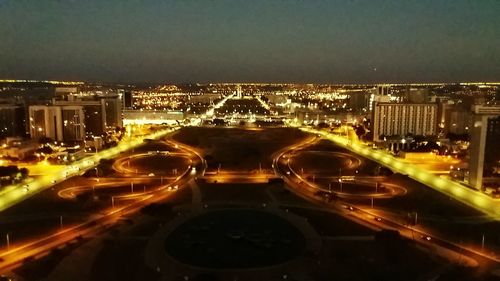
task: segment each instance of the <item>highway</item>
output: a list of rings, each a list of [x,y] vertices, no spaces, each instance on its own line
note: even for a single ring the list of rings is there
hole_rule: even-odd
[[[156,178],[144,177],[139,177],[135,178],[125,178],[117,179],[119,178],[112,179],[104,178],[100,178],[99,181],[94,184],[90,185],[79,185],[66,188],[62,189],[58,191],[58,196],[65,199],[75,199],[78,195],[92,191],[95,192],[99,192],[100,190],[119,187],[129,186],[132,184],[130,183],[143,185],[148,184],[152,184],[153,180],[157,180]],[[166,183],[171,181],[165,180],[165,184]]]
[[[368,207],[363,208],[318,196],[318,188],[315,184],[308,181],[292,170],[289,165],[289,158],[283,156],[291,155],[312,145],[320,139],[316,133],[316,137],[311,137],[306,140],[283,149],[273,155],[273,166],[277,175],[281,176],[291,191],[303,198],[313,203],[324,207],[348,219],[369,227],[377,229],[390,229],[397,230],[404,237],[422,244],[429,248],[435,249],[436,254],[455,262],[458,262],[468,266],[476,266],[480,263],[496,263],[500,262],[500,258],[483,251],[471,247],[467,247],[453,243],[442,237],[437,237],[419,227],[405,225],[386,217],[381,217],[377,211]]]
[[[0,193],[0,211],[4,210],[11,206],[36,194],[52,186],[73,176],[82,174],[85,171],[97,165],[101,159],[110,158],[115,157],[121,153],[137,146],[143,143],[144,139],[157,139],[175,131],[181,127],[175,127],[162,130],[143,136],[123,140],[115,147],[101,151],[91,156],[86,157],[69,165],[64,168],[57,174],[50,174],[38,177],[19,184],[4,187]]]
[[[191,155],[188,153],[177,152],[173,152],[151,151],[153,152],[142,153],[136,154],[118,159],[113,163],[113,169],[119,172],[125,176],[136,176],[141,173],[148,177],[150,173],[144,173],[134,168],[130,168],[130,161],[141,158],[145,158],[153,156],[159,156],[167,158],[180,158],[180,160],[187,161],[186,165],[191,165],[192,161],[190,158]],[[170,171],[165,171],[160,174],[159,173],[151,175],[152,176],[162,176],[166,177],[167,174],[171,174]]]
[[[163,141],[181,151],[179,156],[189,158],[189,164],[185,171],[172,178],[160,176],[160,184],[156,188],[141,192],[133,193],[128,192],[117,196],[113,196],[110,208],[96,214],[90,219],[78,225],[61,229],[55,233],[47,235],[35,240],[17,245],[13,245],[5,251],[0,252],[0,274],[9,271],[25,262],[45,256],[55,249],[64,247],[68,243],[97,235],[108,230],[122,218],[135,213],[145,206],[157,202],[161,202],[167,199],[174,192],[184,187],[195,178],[203,176],[208,165],[199,150],[170,139]],[[4,187],[0,193],[0,211],[1,211],[71,177],[82,174],[87,170],[95,167],[101,159],[115,158],[124,152],[143,144],[145,139],[159,139],[177,131],[181,127],[172,127],[139,136],[130,136],[121,141],[117,146],[101,151],[77,161],[62,169],[59,173],[44,175],[20,184]],[[151,181],[158,177],[134,173],[120,180],[113,178],[107,179],[99,178],[98,189],[113,188],[120,182]],[[92,186],[78,186],[58,192],[59,197],[70,199],[82,192],[96,191]],[[206,115],[213,114],[213,110],[223,105],[232,96],[229,96],[207,111]],[[161,184],[167,178],[168,184]],[[127,204],[120,204],[122,199]]]
[[[436,253],[450,260],[469,266],[475,266],[485,261],[500,262],[500,259],[477,249],[456,244],[442,237],[438,237],[420,227],[409,227],[387,217],[373,209],[344,204],[318,196],[318,191],[335,193],[339,197],[349,198],[349,193],[329,190],[309,180],[300,173],[294,170],[290,163],[299,152],[316,143],[323,137],[362,156],[373,160],[399,172],[407,174],[419,181],[430,182],[441,187],[443,178],[436,177],[440,180],[436,182],[429,179],[429,175],[421,173],[421,169],[413,167],[407,163],[401,164],[397,158],[390,158],[381,152],[366,147],[348,138],[309,128],[300,128],[314,135],[301,142],[285,148],[273,154],[273,165],[275,176],[263,173],[246,176],[245,180],[257,183],[277,176],[281,177],[294,193],[326,210],[333,212],[351,220],[374,229],[395,229],[404,237],[422,244],[427,248],[435,249]],[[15,246],[4,252],[0,252],[0,273],[8,270],[21,264],[25,261],[44,256],[54,249],[59,248],[72,241],[97,235],[107,230],[124,217],[134,213],[149,204],[166,200],[175,191],[193,182],[194,178],[203,178],[230,182],[242,179],[242,175],[233,175],[229,173],[216,175],[205,175],[206,163],[200,151],[196,149],[169,139],[166,144],[174,146],[180,151],[168,155],[187,159],[189,164],[184,171],[179,172],[179,176],[169,177],[150,176],[143,171],[131,170],[124,165],[132,158],[150,156],[148,152],[119,158],[114,167],[128,177],[103,179],[94,186],[76,186],[61,190],[59,196],[70,200],[81,193],[108,188],[116,188],[117,184],[130,183],[130,181],[145,183],[164,179],[169,182],[142,192],[127,192],[113,197],[116,203],[108,209],[79,225],[64,229],[35,241]],[[0,193],[0,210],[7,207],[72,176],[78,175],[95,166],[100,159],[115,157],[124,151],[142,144],[145,138],[157,139],[176,130],[176,128],[129,140],[115,147],[79,161],[68,167],[57,177],[44,176],[30,183],[27,192],[18,186],[8,188]],[[370,184],[371,177],[356,177],[357,183]],[[353,167],[359,166],[362,158],[355,157],[348,164]],[[343,180],[343,177],[327,176],[326,178],[334,181]],[[372,193],[361,196],[376,197],[383,195]],[[400,192],[393,189],[391,193]],[[22,196],[16,195],[20,190]],[[394,196],[399,194],[389,194]]]
[[[161,202],[165,200],[174,192],[185,186],[196,177],[203,175],[206,168],[206,163],[199,153],[195,150],[185,145],[168,140],[168,143],[172,143],[184,151],[184,155],[190,155],[190,159],[194,166],[190,166],[172,181],[166,184],[155,187],[144,192],[140,189],[134,193],[130,193],[128,189],[126,193],[111,197],[113,201],[109,208],[95,215],[90,219],[85,222],[78,225],[63,229],[39,239],[19,245],[15,245],[6,251],[0,253],[0,273],[5,272],[20,265],[25,261],[31,260],[42,257],[50,253],[54,249],[64,247],[68,243],[97,235],[109,229],[124,217],[135,213],[145,206],[157,202]],[[89,192],[93,190],[90,186],[76,186],[68,189],[64,189],[59,192],[59,196],[70,199],[82,192]],[[102,184],[97,184],[98,189],[111,188],[116,188],[118,180],[114,179],[109,181],[103,180]],[[122,183],[130,183],[130,178],[123,178]],[[154,180],[148,177],[144,177],[140,180],[149,181]]]
[[[300,159],[296,159],[297,156],[308,154],[334,156],[338,158],[331,160],[336,162],[339,158],[347,161],[342,168],[346,174],[355,174],[352,170],[358,168],[363,163],[362,159],[343,152],[300,150],[301,151],[284,154],[282,157],[288,167],[289,172],[299,179],[299,184],[304,183],[310,185],[318,191],[334,194],[337,197],[355,199],[379,199],[405,195],[408,191],[404,187],[384,181],[387,177],[381,176],[345,175],[345,174],[333,176],[330,168],[326,175],[313,171],[308,171],[307,173],[303,171],[299,172],[294,169],[291,164],[300,163]],[[364,189],[358,188],[362,186],[367,187]],[[312,177],[313,181],[306,180]],[[349,187],[358,187],[353,190]],[[376,189],[380,183],[381,188]]]
[[[303,131],[321,136],[333,142],[340,147],[345,148],[359,155],[370,159],[387,167],[396,172],[406,175],[415,180],[437,191],[445,194],[473,208],[491,216],[491,219],[500,220],[500,199],[495,199],[487,195],[480,192],[464,186],[457,182],[441,177],[421,168],[401,160],[384,151],[373,149],[363,143],[357,141],[357,138],[351,137],[347,138],[341,135],[337,135],[321,130],[305,127],[298,127]]]

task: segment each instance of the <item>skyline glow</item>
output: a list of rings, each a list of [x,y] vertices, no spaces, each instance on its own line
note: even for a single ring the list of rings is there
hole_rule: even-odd
[[[500,1],[365,1],[165,1],[150,0],[142,1],[83,1],[73,0],[21,1],[5,0],[0,2],[0,79],[26,79],[122,82],[282,82],[338,83],[496,81],[500,75],[500,52],[497,47],[500,42]]]

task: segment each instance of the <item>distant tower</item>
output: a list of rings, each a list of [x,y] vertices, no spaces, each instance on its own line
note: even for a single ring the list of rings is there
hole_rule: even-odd
[[[238,84],[236,90],[236,94],[238,99],[241,99],[242,97],[242,92],[241,85]]]

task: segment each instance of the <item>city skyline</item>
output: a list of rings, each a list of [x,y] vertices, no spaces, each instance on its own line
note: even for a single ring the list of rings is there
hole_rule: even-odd
[[[233,280],[236,271],[238,280],[302,280],[300,276],[308,276],[310,280],[353,280],[370,280],[373,274],[396,280],[458,280],[496,280],[500,263],[499,223],[500,219],[500,150],[496,142],[500,136],[500,84],[419,84],[415,85],[195,84],[159,85],[110,84],[47,81],[0,81],[0,280],[101,280]]]
[[[0,281],[181,281],[387,280],[484,281],[500,280],[500,48],[500,0],[208,0],[0,0]]]
[[[209,2],[177,1],[164,2],[160,1],[107,1],[103,3],[91,1],[1,1],[0,6],[0,33],[5,40],[0,40],[0,50],[4,55],[0,60],[0,79],[68,80],[106,82],[161,82],[168,83],[203,82],[369,83],[497,81],[500,74],[500,54],[497,50],[500,20],[496,17],[500,4],[496,1],[409,1],[404,3],[393,1],[341,1],[308,3],[299,1],[275,2],[213,1]]]

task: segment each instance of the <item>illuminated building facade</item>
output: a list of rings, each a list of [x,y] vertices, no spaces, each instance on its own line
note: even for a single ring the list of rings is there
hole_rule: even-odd
[[[58,141],[83,141],[85,136],[85,130],[83,122],[84,118],[83,108],[80,106],[48,106],[41,105],[37,106],[30,106],[29,109],[30,131],[31,138],[38,139],[46,137]]]
[[[131,109],[133,106],[133,95],[132,91],[128,90],[125,90],[123,94],[123,99],[122,97],[123,103],[123,108],[127,109]]]
[[[26,125],[25,110],[24,106],[18,105],[10,105],[0,105],[0,138],[19,136],[25,136],[26,132],[25,125]]]
[[[476,189],[482,189],[483,172],[484,172],[485,165],[496,160],[499,154],[500,149],[498,145],[498,140],[500,136],[500,109],[500,105],[492,106],[475,105],[473,108],[474,119],[471,136],[470,150],[469,175],[469,184]],[[488,156],[485,158],[486,151],[488,151]]]
[[[104,101],[105,105],[105,113],[106,113],[105,117],[106,127],[110,129],[123,126],[122,107],[122,103],[118,95],[108,95],[110,96],[106,96],[100,97],[105,100]]]
[[[167,111],[145,110],[123,110],[124,120],[124,125],[131,124],[162,124],[166,123],[171,124],[178,124],[178,122],[182,122],[185,118],[185,114],[181,111]]]
[[[375,103],[372,115],[372,121],[373,141],[383,141],[383,136],[404,136],[409,134],[426,136],[435,135],[437,134],[437,105],[425,103],[421,104],[395,103]]]

